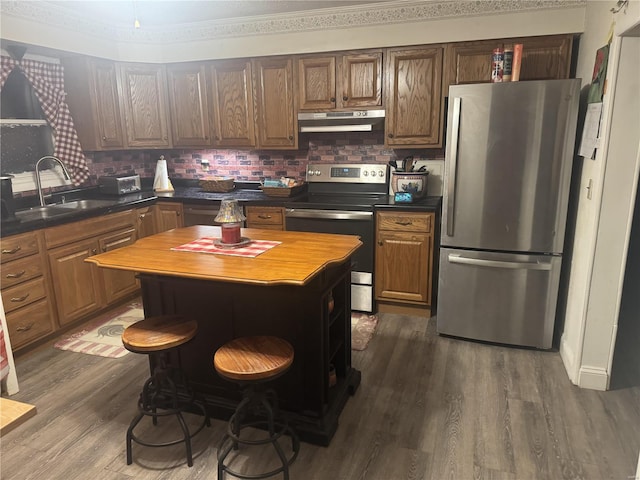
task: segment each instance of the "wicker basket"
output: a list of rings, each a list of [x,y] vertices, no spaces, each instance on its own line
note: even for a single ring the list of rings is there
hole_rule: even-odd
[[[234,182],[234,178],[222,177],[206,179],[201,179],[199,182],[200,186],[204,191],[218,193],[224,193],[232,191],[235,187]]]
[[[291,187],[268,187],[262,186],[260,187],[263,192],[266,195],[270,197],[291,197],[303,192],[306,188],[306,183],[302,183],[302,184]]]

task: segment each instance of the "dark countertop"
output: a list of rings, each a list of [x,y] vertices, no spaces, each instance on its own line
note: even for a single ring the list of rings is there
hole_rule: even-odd
[[[143,190],[137,193],[118,196],[102,194],[97,187],[84,188],[55,193],[49,203],[61,203],[63,197],[67,202],[79,199],[111,200],[113,204],[103,207],[75,211],[62,215],[46,218],[36,218],[21,211],[26,211],[37,204],[37,197],[17,200],[18,216],[23,218],[20,222],[2,222],[0,233],[1,237],[17,234],[72,222],[134,208],[151,205],[158,200],[178,202],[188,204],[203,204],[218,203],[224,198],[230,197],[238,200],[243,205],[283,206],[306,200],[306,194],[301,194],[294,197],[269,197],[260,190],[257,182],[238,183],[233,191],[226,193],[205,192],[192,181],[174,181],[174,192],[154,192],[151,186],[143,184]],[[416,202],[408,204],[396,204],[392,195],[389,195],[386,203],[375,204],[375,209],[398,209],[418,211],[439,211],[442,197],[426,197]]]

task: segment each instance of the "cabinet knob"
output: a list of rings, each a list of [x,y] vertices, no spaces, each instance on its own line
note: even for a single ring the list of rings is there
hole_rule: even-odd
[[[378,241],[378,245],[381,246],[385,245],[384,244],[384,242],[382,241]]]
[[[345,95],[345,97],[344,95],[342,99],[344,100],[342,101],[346,101],[350,98],[349,97]]]
[[[103,135],[102,140],[106,142],[107,139],[105,135],[104,137]]]
[[[97,254],[97,249],[93,248],[95,249],[92,249],[92,254],[95,254],[93,255]]]
[[[336,101],[336,98],[335,97],[331,97],[330,100],[332,103]]]
[[[295,140],[294,139],[293,135],[291,135],[287,138],[291,141]]]
[[[393,138],[394,136],[394,134],[393,133],[389,133],[388,136],[388,138]]]

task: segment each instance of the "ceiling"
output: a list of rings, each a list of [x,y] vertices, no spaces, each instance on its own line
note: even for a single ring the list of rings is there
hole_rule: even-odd
[[[88,1],[66,0],[64,1],[43,1],[39,3],[50,5],[59,11],[94,19],[98,22],[110,24],[114,26],[133,26],[135,19],[139,21],[141,27],[159,27],[172,25],[216,21],[234,18],[253,17],[261,17],[267,15],[281,15],[291,13],[299,14],[316,10],[356,6],[378,3],[398,3],[385,0],[185,0],[181,1],[169,0],[108,0]]]

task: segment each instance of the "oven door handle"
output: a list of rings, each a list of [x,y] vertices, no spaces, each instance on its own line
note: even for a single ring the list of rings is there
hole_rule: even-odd
[[[361,211],[324,210],[316,209],[297,209],[287,208],[285,211],[285,217],[290,218],[322,219],[341,220],[370,220],[373,216],[373,212]]]

